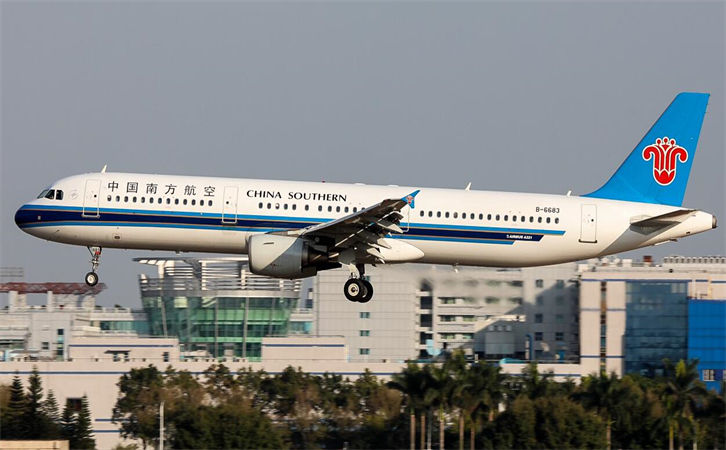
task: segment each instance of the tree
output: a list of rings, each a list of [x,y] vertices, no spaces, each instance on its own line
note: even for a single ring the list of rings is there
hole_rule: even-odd
[[[18,375],[15,375],[11,384],[8,404],[5,410],[2,418],[3,422],[2,433],[2,438],[10,440],[15,439],[21,439],[25,438],[27,429],[23,418],[26,408],[27,403],[22,384]]]
[[[70,443],[70,447],[74,449],[85,450],[95,450],[95,440],[93,437],[93,431],[90,410],[87,395],[84,394],[81,400],[81,408],[76,416],[74,433],[73,438]]]
[[[669,428],[669,449],[674,450],[674,432],[678,432],[679,446],[681,450],[684,446],[684,433],[689,426],[697,437],[696,423],[693,416],[697,406],[707,395],[705,387],[699,380],[697,368],[698,360],[693,360],[687,363],[681,360],[674,366],[670,360],[664,359],[664,385],[661,392],[661,398],[665,406]]]
[[[161,399],[164,379],[161,372],[152,364],[147,367],[134,369],[122,376],[117,384],[119,388],[119,397],[113,409],[112,422],[120,425],[121,435],[125,438],[141,439],[144,449],[149,444],[158,443],[159,431],[159,406]]]
[[[505,387],[506,375],[501,373],[501,368],[484,362],[478,362],[470,367],[456,382],[456,387],[454,399],[456,405],[460,410],[460,449],[463,449],[464,442],[463,433],[464,421],[469,422],[470,440],[470,448],[474,450],[475,446],[476,432],[480,425],[480,421],[482,417],[489,421],[493,420],[494,415],[507,392]]]
[[[76,427],[75,412],[72,407],[70,399],[67,399],[63,411],[60,422],[61,436],[64,439],[72,442],[75,438],[76,432]]]
[[[624,392],[621,388],[620,381],[614,371],[609,377],[606,372],[602,372],[596,376],[588,376],[584,379],[580,390],[574,394],[575,398],[580,399],[585,408],[594,409],[597,415],[603,419],[606,425],[606,435],[607,449],[610,450],[612,441],[612,413],[624,397]]]
[[[413,363],[408,363],[407,367],[399,373],[393,375],[391,381],[386,385],[390,388],[401,392],[404,396],[404,403],[410,415],[410,448],[415,449],[415,439],[416,417],[418,413],[422,413],[421,420],[421,432],[420,445],[422,450],[425,448],[425,420],[424,415],[426,411],[426,405],[425,398],[427,386],[427,379],[426,375],[418,365]]]
[[[546,397],[552,393],[554,381],[553,380],[553,374],[550,372],[541,373],[536,362],[532,362],[522,369],[522,387],[521,394],[525,395],[533,400],[542,397]]]
[[[26,399],[26,403],[23,418],[26,427],[25,438],[40,439],[45,439],[54,438],[52,425],[50,420],[45,413],[42,400],[43,396],[42,382],[37,367],[34,366],[28,380],[29,384]]]
[[[53,390],[49,390],[48,395],[42,405],[42,410],[48,420],[49,433],[53,439],[60,436],[60,420],[61,418],[57,401],[55,396]]]

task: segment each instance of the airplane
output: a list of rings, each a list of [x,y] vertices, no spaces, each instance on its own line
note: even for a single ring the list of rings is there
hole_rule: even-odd
[[[716,228],[717,220],[711,213],[681,207],[710,94],[680,93],[672,102],[610,179],[598,190],[581,196],[497,192],[431,188],[160,175],[101,172],[67,177],[53,183],[16,212],[15,222],[25,233],[50,241],[87,247],[91,255],[91,270],[84,279],[88,285],[95,286],[102,248],[110,248],[248,254],[250,270],[255,274],[287,279],[311,277],[319,271],[345,266],[351,271],[343,291],[349,301],[365,303],[371,300],[374,288],[365,276],[365,265],[419,263],[459,266],[520,267],[546,265],[583,260],[664,243]]]

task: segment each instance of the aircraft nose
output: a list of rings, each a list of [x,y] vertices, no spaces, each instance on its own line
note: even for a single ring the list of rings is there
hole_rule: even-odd
[[[23,226],[29,222],[30,213],[25,207],[28,205],[22,205],[16,212],[14,218],[16,225],[23,230]]]

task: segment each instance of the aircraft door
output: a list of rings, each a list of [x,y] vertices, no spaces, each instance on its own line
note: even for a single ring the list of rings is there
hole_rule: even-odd
[[[597,241],[596,235],[597,227],[597,214],[596,205],[588,204],[590,205],[582,205],[581,210],[581,229],[580,242],[587,243],[596,243]]]
[[[82,217],[99,218],[100,189],[101,185],[101,180],[88,180],[86,181],[83,205]]]
[[[224,189],[224,199],[222,221],[223,224],[233,224],[237,223],[237,213],[238,191],[238,187],[234,186],[226,186]]]

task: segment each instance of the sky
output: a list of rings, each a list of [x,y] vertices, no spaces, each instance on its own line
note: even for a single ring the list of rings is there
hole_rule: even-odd
[[[15,210],[55,180],[73,174],[99,171],[106,164],[111,171],[463,188],[471,181],[473,189],[582,195],[596,189],[608,179],[679,91],[707,92],[712,95],[683,205],[716,214],[723,225],[718,229],[674,243],[620,255],[624,257],[725,254],[724,38],[725,3],[612,2],[608,3],[543,2],[127,2],[1,2],[0,7],[0,266],[24,266],[26,281],[81,281],[90,267],[86,248],[45,242],[21,232],[12,221]],[[109,289],[97,298],[100,304],[140,306],[137,275],[146,269],[131,260],[152,252],[107,249],[98,273]]]

